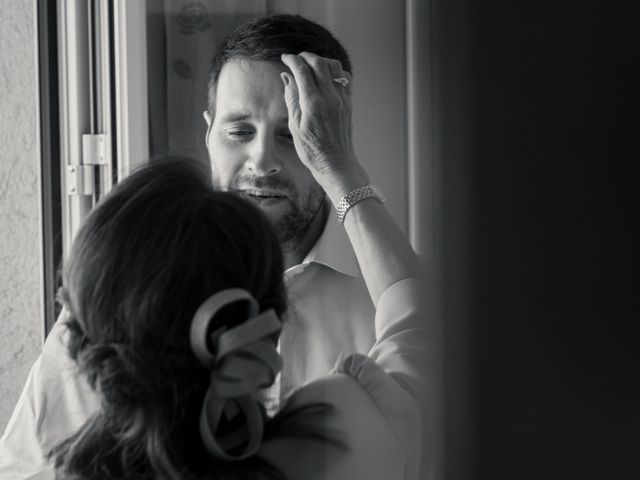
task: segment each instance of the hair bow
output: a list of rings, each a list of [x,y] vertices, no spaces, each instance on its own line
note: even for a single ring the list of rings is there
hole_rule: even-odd
[[[212,295],[197,310],[192,321],[190,332],[191,348],[201,363],[211,370],[211,383],[206,394],[200,418],[200,431],[204,444],[213,456],[226,460],[241,460],[255,453],[260,445],[263,433],[264,415],[255,396],[256,389],[271,385],[281,367],[281,360],[271,336],[281,330],[281,322],[272,309],[258,314],[258,303],[249,292],[243,289],[227,289]],[[214,318],[222,309],[236,302],[247,302],[247,321],[229,330],[226,325],[211,331],[215,323]],[[223,415],[227,426],[232,425],[236,428],[227,428],[218,434]]]

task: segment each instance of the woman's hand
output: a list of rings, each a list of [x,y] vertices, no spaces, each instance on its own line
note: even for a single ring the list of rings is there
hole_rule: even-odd
[[[345,87],[333,81],[334,78],[346,78],[350,81],[352,76],[343,71],[339,62],[305,52],[298,55],[282,55],[282,60],[292,73],[282,72],[285,89],[284,94],[289,116],[289,128],[292,133],[296,150],[301,160],[305,164],[336,206],[344,195],[369,183],[368,176],[359,164],[354,153],[352,142],[350,83]],[[389,287],[401,280],[421,275],[419,262],[404,234],[384,206],[377,201],[367,200],[356,203],[350,210],[343,224],[351,242],[374,305]]]
[[[301,160],[310,170],[314,177],[334,200],[331,190],[335,190],[339,196],[368,183],[368,176],[359,164],[355,155],[352,142],[351,75],[343,70],[339,61],[322,57],[312,53],[304,52],[297,55],[284,53],[281,58],[291,71],[281,73],[285,87],[284,95],[289,117],[289,128],[292,134],[296,150]],[[345,86],[333,82],[333,78],[346,78],[349,83]]]

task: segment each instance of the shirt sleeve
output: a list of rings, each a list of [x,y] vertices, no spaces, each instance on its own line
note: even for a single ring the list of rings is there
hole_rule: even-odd
[[[400,386],[397,381],[388,374],[370,358],[364,355],[355,353],[341,358],[334,369],[334,373],[343,373],[348,375],[364,390],[375,403],[380,414],[384,417],[395,440],[403,453],[404,465],[403,479],[416,479],[420,466],[422,442],[422,415],[416,398]]]
[[[422,448],[419,478],[431,478],[435,473],[436,463],[440,442],[439,429],[442,376],[440,328],[433,291],[433,284],[427,279],[414,279],[410,278],[398,282],[387,289],[380,298],[375,319],[376,341],[369,353],[369,357],[413,398],[420,411],[412,420],[422,424],[421,438]]]
[[[423,410],[420,405],[423,399],[424,383],[423,363],[428,349],[426,344],[428,315],[427,284],[424,280],[409,278],[398,282],[389,287],[379,299],[375,317],[376,341],[367,356],[356,353],[340,357],[333,372],[347,374],[366,392],[376,405],[379,413],[385,418],[396,442],[403,452],[404,459],[404,470],[402,478],[407,479],[417,478],[422,463],[423,431]]]
[[[408,278],[395,283],[386,290],[379,299],[375,319],[376,340],[368,355],[373,361],[405,387],[411,390],[421,389],[428,364],[436,360],[436,334],[430,309],[433,310],[430,300],[430,290],[428,282],[422,279]]]
[[[52,329],[39,356],[30,371],[25,385],[3,435],[0,439],[0,478],[8,480],[23,479],[42,474],[50,470],[50,465],[45,457],[56,444],[76,431],[98,408],[99,402],[97,397],[68,355],[66,347],[67,330],[63,323],[63,313]]]

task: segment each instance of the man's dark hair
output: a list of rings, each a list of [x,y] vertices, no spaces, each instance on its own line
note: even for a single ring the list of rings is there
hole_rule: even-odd
[[[247,58],[270,61],[280,61],[280,56],[284,53],[297,54],[304,51],[330,58],[340,60],[343,70],[353,74],[352,66],[347,52],[340,42],[324,27],[299,15],[281,14],[263,17],[241,26],[228,35],[219,47],[212,61],[208,83],[208,110],[213,116],[215,109],[215,91],[220,72],[225,63],[234,58]]]

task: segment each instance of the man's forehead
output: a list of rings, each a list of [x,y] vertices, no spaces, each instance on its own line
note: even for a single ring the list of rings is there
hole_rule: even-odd
[[[286,111],[286,106],[284,102],[284,87],[279,73],[289,70],[285,65],[278,61],[270,61],[245,58],[235,58],[225,63],[220,72],[216,88],[216,115],[232,114],[236,117],[251,116],[261,109],[277,109]]]
[[[238,56],[227,60],[222,67],[219,76],[232,71],[236,73],[240,73],[249,75],[256,71],[274,71],[278,73],[282,71],[289,71],[288,67],[279,60],[269,60]]]
[[[280,75],[281,72],[290,70],[284,64],[278,61],[271,61],[246,58],[234,58],[224,64],[219,74],[217,84],[217,94],[232,93],[238,94],[253,95],[264,92],[272,95],[274,91],[284,92],[284,87]]]

